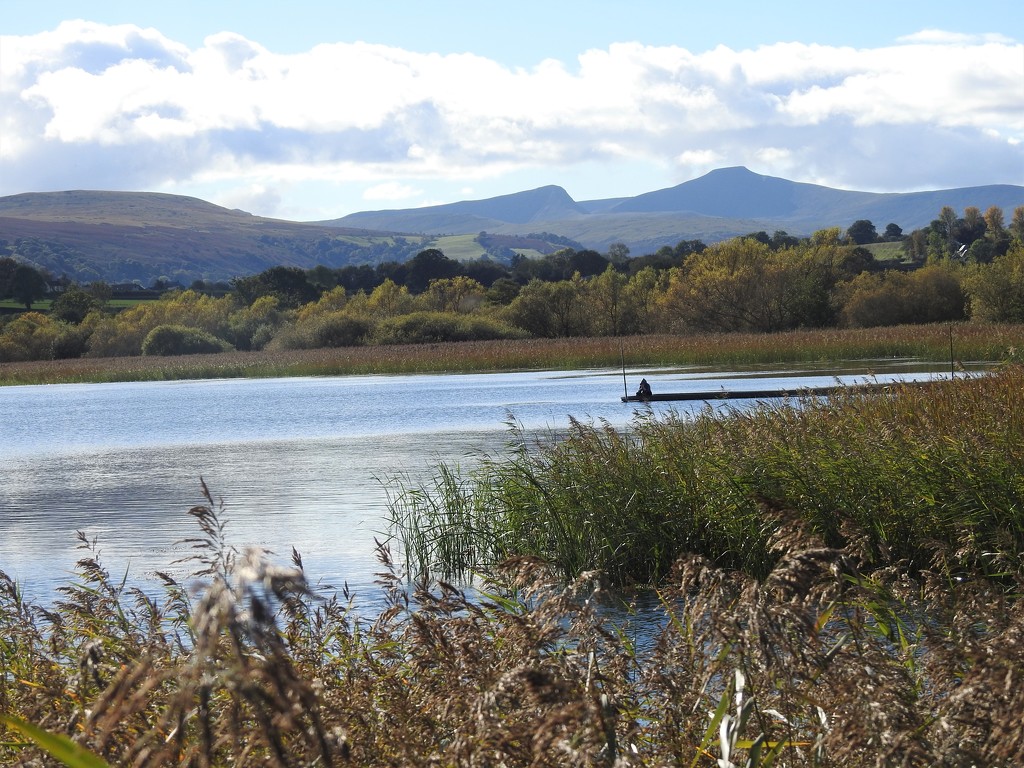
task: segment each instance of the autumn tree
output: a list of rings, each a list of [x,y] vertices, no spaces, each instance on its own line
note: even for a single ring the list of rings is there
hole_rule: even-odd
[[[965,286],[970,302],[971,319],[988,322],[1024,323],[1024,246],[1017,245],[1003,255],[996,258],[989,264],[972,265],[965,279]]]
[[[635,273],[629,280],[625,288],[626,299],[630,310],[631,324],[625,332],[649,333],[659,331],[659,320],[658,311],[661,296],[665,293],[669,280],[669,273],[648,266]]]
[[[399,286],[393,281],[388,279],[372,291],[366,302],[366,308],[369,313],[381,317],[392,317],[412,310],[413,302],[409,290],[406,286]]]
[[[1010,235],[1017,244],[1024,245],[1024,206],[1020,206],[1014,209],[1009,229]]]
[[[51,359],[53,346],[61,331],[59,324],[47,316],[38,312],[28,311],[21,314],[5,325],[0,333],[0,362],[9,362]]]
[[[593,330],[595,334],[617,336],[623,333],[625,328],[625,320],[629,314],[628,294],[626,290],[629,280],[626,276],[616,270],[610,263],[603,273],[587,283],[587,295],[588,303],[593,312]]]
[[[675,330],[772,332],[808,324],[821,324],[828,309],[829,283],[832,279],[838,229],[804,247],[775,251],[767,244],[755,238],[739,238],[714,245],[699,255],[690,256],[685,269],[673,270],[663,301],[664,310]]]
[[[961,281],[961,268],[945,262],[928,265],[909,273],[890,271],[882,273],[863,273],[842,287],[838,294],[842,324],[849,327],[871,327],[959,320],[965,318],[966,296]]]
[[[572,279],[552,282],[535,279],[523,286],[516,297],[502,314],[507,321],[537,337],[551,338],[582,335],[588,328],[583,306],[584,283],[578,275]]]
[[[474,279],[461,275],[455,277],[435,279],[431,281],[424,296],[429,308],[437,311],[457,313],[464,311],[472,304],[479,304],[485,293],[484,287]]]

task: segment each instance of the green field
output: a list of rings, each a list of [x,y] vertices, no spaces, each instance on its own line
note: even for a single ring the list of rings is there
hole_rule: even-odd
[[[873,254],[874,258],[878,261],[900,261],[904,259],[905,255],[902,242],[885,242],[881,243],[874,243],[862,246]]]

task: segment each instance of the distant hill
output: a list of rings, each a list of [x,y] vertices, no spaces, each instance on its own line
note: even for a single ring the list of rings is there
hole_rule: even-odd
[[[380,241],[393,242],[394,238],[385,233],[333,228],[257,217],[241,211],[226,209],[195,198],[155,193],[70,191],[49,193],[23,194],[0,198],[0,256],[13,254],[56,275],[83,281],[99,279],[115,282],[138,280],[147,285],[160,276],[188,284],[197,279],[224,280],[236,276],[257,273],[277,264],[309,268],[321,263],[339,267]],[[412,256],[418,251],[419,240],[409,246]]]
[[[476,201],[466,201],[399,211],[383,211],[354,213],[340,220],[320,223],[337,226],[343,221],[346,226],[357,226],[369,229],[390,229],[388,223],[399,213],[404,224],[401,231],[435,233],[462,233],[487,231],[491,228],[507,224],[522,225],[540,221],[556,221],[586,215],[586,210],[574,201],[565,190],[557,186],[546,186],[537,189]]]
[[[1008,221],[1015,207],[1024,205],[1024,186],[996,185],[935,191],[885,194],[847,191],[756,174],[743,167],[723,168],[677,186],[630,197],[576,202],[558,185],[486,199],[411,209],[361,212],[330,221],[296,222],[260,217],[188,197],[155,193],[79,191],[23,194],[0,198],[0,256],[14,256],[74,280],[139,281],[147,286],[159,277],[189,285],[194,279],[225,280],[282,265],[305,268],[404,261],[427,247],[449,248],[457,258],[506,258],[515,253],[540,255],[568,245],[605,252],[611,243],[624,242],[635,256],[697,238],[709,243],[760,230],[803,236],[832,225],[845,228],[858,219],[870,219],[879,230],[894,222],[908,232],[928,225],[947,204],[959,213],[967,206],[1001,206]]]
[[[823,228],[838,226],[844,229],[855,221],[867,218],[881,231],[889,223],[897,223],[906,233],[928,225],[947,204],[959,213],[971,205],[984,210],[993,205],[1003,208],[1008,221],[1015,207],[1024,205],[1024,186],[996,185],[907,193],[874,193],[841,190],[757,174],[744,167],[723,168],[676,186],[631,197],[575,202],[559,187],[547,187],[477,202],[461,202],[424,208],[359,213],[323,223],[334,226],[357,226],[429,233],[452,232],[454,227],[498,233],[521,232],[525,223],[535,231],[547,231],[568,237],[601,251],[614,242],[625,242],[636,255],[687,239],[700,239],[711,242],[752,232],[781,230],[803,237]]]
[[[307,269],[320,265],[336,267],[406,260],[427,247],[457,249],[464,258],[477,258],[488,252],[499,258],[521,251],[533,256],[552,252],[568,244],[562,238],[522,237],[478,238],[479,228],[470,230],[472,237],[462,236],[463,228],[450,228],[457,237],[397,233],[378,226],[372,229],[271,219],[231,210],[191,197],[154,193],[75,190],[49,193],[28,193],[0,198],[0,256],[15,256],[59,277],[63,275],[80,282],[103,280],[113,283],[137,281],[148,287],[160,277],[189,286],[196,279],[219,281],[258,273],[279,264]],[[548,208],[555,211],[559,206],[551,201]]]

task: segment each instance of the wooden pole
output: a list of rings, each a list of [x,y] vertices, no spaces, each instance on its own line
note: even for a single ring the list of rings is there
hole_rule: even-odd
[[[624,354],[622,345],[620,340],[620,357],[622,366],[622,370],[624,390],[624,396],[628,398],[628,388],[626,379],[626,375],[624,358]]]
[[[950,321],[949,328],[949,343],[950,353],[951,375],[951,380],[955,379],[955,363],[954,358],[953,335],[953,325]]]

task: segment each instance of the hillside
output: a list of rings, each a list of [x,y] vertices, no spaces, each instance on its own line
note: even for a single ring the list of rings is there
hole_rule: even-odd
[[[138,281],[149,286],[157,277],[188,284],[197,279],[226,280],[282,265],[307,269],[320,265],[332,267],[406,260],[425,248],[437,247],[456,258],[508,258],[515,253],[544,254],[568,245],[605,252],[612,243],[624,242],[635,256],[697,238],[709,243],[760,230],[802,236],[832,225],[845,228],[858,219],[870,219],[879,230],[894,222],[906,232],[928,225],[947,204],[959,213],[967,206],[1001,206],[1008,222],[1015,207],[1024,205],[1024,186],[996,185],[935,191],[884,194],[841,190],[760,175],[741,167],[720,169],[677,186],[628,198],[575,202],[562,187],[550,186],[492,198],[413,209],[359,212],[331,221],[297,222],[259,217],[188,197],[155,193],[83,191],[23,194],[0,198],[0,256],[13,256],[74,280]]]
[[[446,237],[396,233],[383,228],[342,227],[265,218],[225,208],[194,198],[167,194],[78,190],[48,193],[29,193],[0,198],[0,256],[14,256],[59,277],[63,275],[80,282],[102,279],[112,283],[138,281],[147,286],[160,277],[187,285],[197,279],[217,281],[256,273],[281,265],[310,269],[321,264],[332,268],[404,260],[429,247],[457,249],[463,258],[478,258],[489,251],[496,256],[520,251],[534,255],[553,252],[565,243],[516,236],[479,242],[480,228],[470,229],[471,236]],[[453,234],[466,231],[452,227]]]
[[[770,232],[781,230],[803,237],[823,228],[838,226],[844,229],[858,219],[870,219],[880,230],[892,222],[908,232],[928,225],[946,204],[958,212],[971,205],[984,210],[993,205],[1003,208],[1008,221],[1014,208],[1024,204],[1024,186],[997,185],[908,193],[877,193],[848,191],[757,174],[743,167],[717,169],[701,177],[673,187],[626,198],[584,201],[570,205],[571,198],[560,187],[547,187],[483,201],[455,203],[424,208],[359,213],[323,223],[335,226],[359,226],[431,233],[484,230],[496,233],[521,232],[525,223],[534,230],[560,234],[602,251],[613,242],[625,242],[634,253],[643,253],[690,238],[712,242],[760,230]],[[540,200],[559,200],[558,206],[545,207]]]

